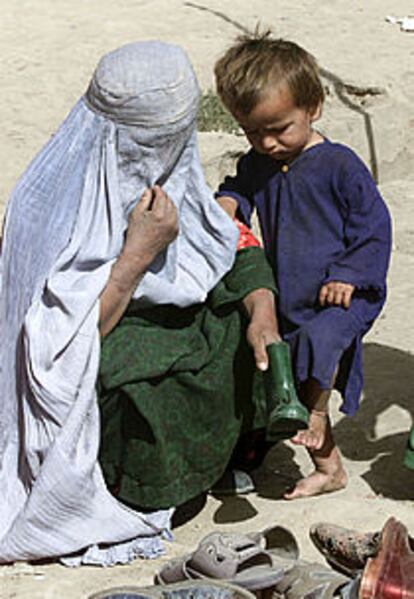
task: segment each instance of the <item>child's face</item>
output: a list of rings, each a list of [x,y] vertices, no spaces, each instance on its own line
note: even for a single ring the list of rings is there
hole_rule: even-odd
[[[316,109],[298,108],[295,104],[288,89],[285,85],[280,87],[272,87],[264,94],[259,102],[247,116],[238,113],[234,114],[245,133],[247,138],[255,150],[262,154],[268,155],[276,160],[285,160],[293,157],[312,144],[312,138],[315,133],[312,128],[312,123],[320,116],[321,110],[320,104]]]

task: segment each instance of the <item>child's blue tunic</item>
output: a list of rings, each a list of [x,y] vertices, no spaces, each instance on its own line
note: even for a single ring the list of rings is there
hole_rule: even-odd
[[[272,264],[279,292],[278,305],[279,326],[283,337],[290,343],[296,379],[299,384],[313,376],[324,389],[330,389],[338,364],[339,368],[335,385],[343,396],[342,411],[351,415],[357,410],[363,381],[361,345],[363,336],[369,329],[382,308],[386,294],[386,279],[391,243],[391,230],[389,212],[367,168],[351,149],[339,144],[325,141],[304,151],[289,165],[260,154],[252,149],[240,159],[235,177],[227,177],[219,189],[217,196],[232,196],[239,204],[238,216],[249,225],[252,212],[256,206],[267,257]],[[321,286],[328,281],[338,281],[353,284],[355,288],[350,308],[319,306],[318,296]]]

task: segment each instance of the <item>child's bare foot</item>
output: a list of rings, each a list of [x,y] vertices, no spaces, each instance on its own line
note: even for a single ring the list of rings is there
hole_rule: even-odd
[[[309,425],[307,429],[299,431],[291,440],[294,444],[301,445],[312,451],[321,449],[323,447],[325,440],[327,425],[327,413],[324,411],[311,410],[309,417]]]
[[[315,471],[307,477],[299,481],[293,489],[284,494],[284,498],[289,500],[337,491],[347,486],[347,474],[343,467],[339,452],[334,442],[328,416],[325,416],[325,431],[322,446],[318,449],[308,449],[311,458],[315,465]]]
[[[290,500],[299,498],[310,497],[316,495],[337,491],[346,487],[348,478],[346,473],[342,466],[335,472],[328,473],[322,472],[317,469],[309,476],[299,481],[295,487],[290,491],[284,493],[283,498]]]

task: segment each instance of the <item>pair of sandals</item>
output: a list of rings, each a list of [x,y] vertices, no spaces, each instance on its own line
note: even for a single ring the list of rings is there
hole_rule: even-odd
[[[155,576],[155,583],[164,585],[186,580],[223,580],[251,591],[257,591],[273,587],[282,579],[285,573],[297,559],[299,554],[298,546],[295,538],[289,530],[280,526],[275,526],[258,533],[242,534],[236,533],[214,532],[203,538],[194,552],[169,561]]]
[[[271,588],[272,599],[330,599],[337,596],[340,589],[349,583],[349,579],[320,564],[300,561],[298,544],[293,534],[283,526],[273,526],[261,532],[246,534],[216,532],[208,535],[201,541],[193,553],[170,561],[155,575],[155,584],[162,585],[178,584],[182,580],[204,583],[208,580],[223,580],[244,590],[256,594]]]
[[[155,576],[155,587],[123,587],[111,589],[93,595],[88,599],[256,599],[253,592],[273,587],[283,578],[284,573],[298,556],[298,546],[295,538],[286,528],[276,526],[259,533],[244,535],[233,533],[212,533],[203,538],[193,553],[169,561]]]
[[[273,526],[262,531],[248,534],[214,532],[203,538],[193,553],[168,561],[155,576],[156,587],[126,587],[111,589],[93,595],[88,599],[255,599],[261,592],[271,588],[272,599],[331,599],[338,596],[339,589],[343,587],[349,582],[348,578],[319,564],[300,561],[297,541],[292,533],[282,526]]]

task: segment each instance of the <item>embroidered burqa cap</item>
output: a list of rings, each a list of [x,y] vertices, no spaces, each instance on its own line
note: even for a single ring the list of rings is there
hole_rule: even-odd
[[[102,57],[84,97],[79,100],[61,126],[23,174],[11,196],[6,212],[1,260],[0,312],[2,325],[0,387],[0,562],[66,555],[90,548],[74,562],[113,563],[156,554],[161,550],[160,535],[169,524],[169,512],[142,515],[123,506],[107,492],[97,460],[99,441],[99,417],[95,390],[101,341],[98,333],[99,298],[109,278],[111,266],[121,251],[129,214],[147,186],[159,183],[177,205],[180,231],[176,240],[154,261],[133,295],[143,306],[170,302],[182,307],[203,301],[210,290],[232,266],[238,234],[235,226],[216,203],[202,176],[195,131],[199,91],[193,70],[182,48],[159,42],[131,43]]]

